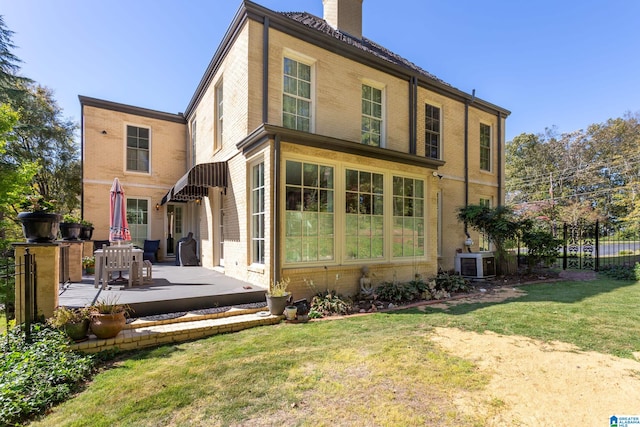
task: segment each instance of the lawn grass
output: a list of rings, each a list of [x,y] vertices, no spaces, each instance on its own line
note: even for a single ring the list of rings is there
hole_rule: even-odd
[[[433,326],[451,326],[480,332],[488,330],[503,334],[569,342],[583,349],[629,357],[632,351],[640,351],[640,284],[601,279],[590,282],[563,282],[524,286],[527,295],[500,303],[456,305],[447,311],[430,307],[303,324],[282,324],[213,337],[193,342],[124,354],[89,384],[77,397],[59,406],[34,426],[261,426],[284,425],[314,426],[355,425],[436,425],[481,426],[486,424],[488,414],[500,412],[502,405],[488,394],[485,401],[466,411],[455,402],[464,402],[469,395],[480,396],[489,380],[472,362],[452,356],[439,349],[429,339]]]
[[[431,328],[425,325],[425,315],[380,313],[375,315],[295,325],[287,324],[258,328],[182,344],[126,354],[109,369],[96,376],[81,394],[60,406],[35,426],[139,426],[294,425],[323,426],[346,425],[439,425],[482,426],[485,420],[479,415],[463,411],[454,403],[467,392],[479,392],[488,381],[487,376],[478,372],[472,363],[449,355],[438,349],[429,339]]]
[[[428,314],[429,324],[435,326],[456,327],[467,330],[482,332],[486,330],[508,335],[520,335],[547,341],[555,340],[571,343],[583,350],[591,350],[628,358],[633,357],[632,352],[640,352],[640,282],[626,282],[603,278],[592,281],[576,281],[529,285],[521,287],[527,294],[518,298],[499,303],[481,304],[464,304],[453,306],[446,310],[427,307],[424,312]]]

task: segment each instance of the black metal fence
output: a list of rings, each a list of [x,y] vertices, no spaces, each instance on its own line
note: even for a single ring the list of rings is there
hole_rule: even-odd
[[[36,320],[38,311],[36,294],[37,288],[36,271],[37,267],[35,254],[31,254],[27,247],[24,254],[16,260],[14,250],[6,250],[2,255],[0,262],[0,291],[8,333],[10,321],[15,318],[15,307],[24,307],[24,318],[22,320],[24,324],[25,338],[30,340],[31,324]],[[16,286],[19,288],[16,293]]]
[[[552,265],[557,268],[568,269],[592,270],[596,271],[614,266],[626,266],[633,267],[640,259],[640,231],[637,225],[623,222],[600,222],[578,221],[572,224],[564,223],[560,233],[557,237],[563,241],[562,246],[558,248],[558,256]],[[518,247],[518,254],[519,265],[526,264],[526,257],[527,249]]]

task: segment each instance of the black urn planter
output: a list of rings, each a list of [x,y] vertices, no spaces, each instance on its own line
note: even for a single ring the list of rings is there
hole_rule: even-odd
[[[88,241],[89,240],[91,240],[94,227],[90,226],[82,226],[81,229],[80,235],[80,239]]]
[[[61,214],[42,212],[22,212],[18,214],[18,218],[21,222],[24,236],[28,243],[50,243],[57,239],[59,230],[59,226],[61,218]]]
[[[63,240],[79,240],[82,228],[81,224],[76,223],[60,222],[60,233]]]

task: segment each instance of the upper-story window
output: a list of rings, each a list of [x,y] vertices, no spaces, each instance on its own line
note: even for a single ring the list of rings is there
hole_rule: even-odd
[[[221,80],[215,87],[215,125],[214,148],[214,152],[222,148],[223,128],[223,85]]]
[[[480,123],[480,170],[491,171],[491,128],[489,125]]]
[[[194,118],[191,125],[191,139],[192,153],[191,151],[192,157],[191,155],[192,161],[192,166],[195,166],[197,162],[196,160],[197,148],[197,122],[195,118]]]
[[[310,132],[311,128],[311,66],[307,64],[285,57],[284,62],[283,101],[283,126],[287,128]]]
[[[128,171],[143,172],[150,172],[150,129],[146,128],[127,125],[127,164],[126,168]]]
[[[382,140],[382,127],[383,123],[382,116],[382,90],[365,84],[362,84],[362,109],[361,132],[361,142],[364,144],[380,147]]]
[[[441,147],[441,112],[440,108],[426,103],[425,110],[425,156],[434,159],[440,159],[441,155],[440,153]]]

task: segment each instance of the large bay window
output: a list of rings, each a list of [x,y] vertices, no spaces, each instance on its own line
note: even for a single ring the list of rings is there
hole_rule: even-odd
[[[398,257],[421,256],[425,254],[424,184],[424,181],[416,179],[393,176],[393,256]]]
[[[384,179],[382,174],[348,169],[345,172],[345,203],[346,225],[345,229],[346,243],[346,259],[379,259],[384,257]]]
[[[333,260],[335,243],[334,222],[334,167],[317,164],[290,160],[286,164],[286,201],[285,262],[313,262]]]

